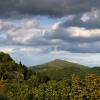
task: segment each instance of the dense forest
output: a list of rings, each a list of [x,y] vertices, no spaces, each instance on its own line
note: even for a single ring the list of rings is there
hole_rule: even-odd
[[[11,58],[9,54],[6,54],[2,52],[0,52],[0,100],[100,100],[100,67],[96,67],[92,68],[85,66],[73,63],[60,60],[55,60],[42,65],[28,67],[22,64],[21,62],[17,63]]]

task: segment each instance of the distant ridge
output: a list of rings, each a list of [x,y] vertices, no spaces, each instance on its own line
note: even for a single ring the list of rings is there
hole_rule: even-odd
[[[44,64],[56,63],[59,64],[63,63],[61,64],[67,64],[76,65],[80,66],[78,65],[82,66],[86,67],[85,66],[80,64],[69,61],[67,61],[59,59],[55,59],[55,60],[50,61]]]
[[[33,66],[32,68],[33,68],[33,70],[43,75],[43,74],[46,75],[52,79],[58,79],[59,80],[59,79],[70,79],[72,75],[75,74],[82,78],[85,76],[85,74],[87,74],[87,73],[93,73],[93,74],[96,74],[99,75],[95,68],[95,71],[93,71],[94,69],[93,68],[89,68],[88,66],[80,65],[81,64],[73,63],[74,62],[64,61],[65,60],[55,59],[56,60],[50,61],[46,63],[45,64],[37,65],[37,66]],[[97,73],[95,73],[95,71],[97,72]]]

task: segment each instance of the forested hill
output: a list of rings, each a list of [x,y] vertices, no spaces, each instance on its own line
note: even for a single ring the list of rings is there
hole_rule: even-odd
[[[27,78],[28,68],[22,64],[21,63],[20,61],[18,65],[13,59],[12,59],[10,55],[6,53],[0,52],[0,80],[13,79],[18,79],[16,78],[25,79]]]
[[[92,73],[90,74],[100,75],[100,67],[93,67],[93,68],[86,66],[70,62],[62,60],[57,59],[53,61],[50,61],[50,62],[40,65],[31,67],[34,69],[32,70],[34,70],[42,75],[46,75],[52,79],[58,79],[56,80],[63,79],[70,79],[73,74],[77,75],[81,78],[82,78],[87,74]]]

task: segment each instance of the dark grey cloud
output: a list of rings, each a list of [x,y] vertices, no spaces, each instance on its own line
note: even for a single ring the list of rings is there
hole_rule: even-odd
[[[60,50],[65,51],[69,51],[73,53],[99,53],[100,51],[100,44],[99,46],[100,42],[96,43],[98,42],[93,42],[95,43],[90,44],[92,43],[69,43],[69,45],[63,44],[59,45],[57,49],[58,51],[62,51]]]
[[[62,16],[68,14],[75,14],[89,11],[93,8],[98,9],[100,4],[100,1],[98,0],[0,0],[0,16],[2,17],[6,16],[4,17],[8,17],[20,15],[45,15],[59,17],[57,16]]]
[[[68,20],[63,22],[63,23],[60,24],[60,27],[83,27],[89,29],[95,29],[98,28],[96,29],[100,28],[100,15],[96,15],[98,16],[98,19],[96,19],[92,20],[94,19],[90,20],[92,19],[85,21],[85,22],[81,20],[82,14],[80,15],[76,15],[74,19],[73,17],[73,19],[68,21]]]

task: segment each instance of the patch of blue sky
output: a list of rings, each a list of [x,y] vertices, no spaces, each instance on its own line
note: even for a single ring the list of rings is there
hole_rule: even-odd
[[[18,62],[20,61],[24,64],[28,66],[37,65],[45,63],[56,59],[59,59],[72,62],[77,63],[88,66],[92,67],[97,66],[99,66],[100,64],[100,53],[94,53],[96,54],[88,53],[90,54],[86,53],[88,54],[78,53],[70,53],[63,55],[64,54],[60,55],[50,54],[49,53],[45,54],[33,54],[35,53],[31,54],[31,52],[29,55],[17,53],[18,54],[11,54],[14,59]]]
[[[65,17],[57,18],[45,16],[36,16],[35,18],[40,24],[40,26],[44,27],[55,24],[55,23],[64,21],[65,19]]]

